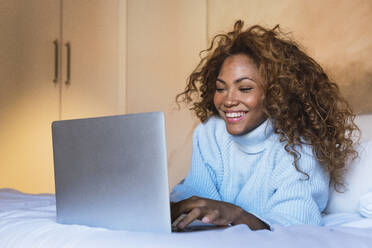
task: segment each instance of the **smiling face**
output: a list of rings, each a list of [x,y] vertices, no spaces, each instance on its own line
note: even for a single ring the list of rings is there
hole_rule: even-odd
[[[241,135],[249,132],[254,129],[266,120],[263,103],[264,93],[261,83],[261,79],[256,65],[248,56],[241,54],[228,56],[223,63],[216,81],[216,90],[214,96],[214,104],[219,114],[225,121],[227,131],[233,135]]]

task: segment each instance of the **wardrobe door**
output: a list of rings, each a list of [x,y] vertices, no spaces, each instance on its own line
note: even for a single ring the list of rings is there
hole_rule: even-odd
[[[28,193],[53,192],[54,188],[51,130],[50,126],[52,121],[59,119],[59,96],[60,86],[55,75],[58,65],[56,58],[58,50],[60,31],[60,1],[40,0],[1,0],[1,6],[0,21],[1,25],[0,58],[1,81],[0,102],[0,187],[14,188]]]
[[[118,0],[63,0],[63,50],[62,54],[63,58],[62,103],[62,119],[66,119],[110,115],[118,114],[124,112],[123,106],[124,86],[120,79],[120,74],[121,70],[119,66],[120,57],[119,30],[120,23],[119,18],[120,5]]]

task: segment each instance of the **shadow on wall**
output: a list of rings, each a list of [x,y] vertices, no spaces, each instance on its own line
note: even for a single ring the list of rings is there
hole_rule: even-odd
[[[359,114],[372,113],[372,100],[371,96],[372,90],[372,68],[368,68],[364,63],[360,61],[351,63],[341,66],[334,67],[329,70],[331,77],[340,87],[341,92],[343,95],[349,102],[352,106],[355,113]]]

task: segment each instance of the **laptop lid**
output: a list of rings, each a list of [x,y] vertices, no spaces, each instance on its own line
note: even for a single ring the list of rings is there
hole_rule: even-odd
[[[168,182],[164,114],[159,112],[146,113],[60,121],[53,122],[52,128],[57,216],[57,222],[65,224],[79,224],[91,226],[134,231],[171,232],[171,226]]]

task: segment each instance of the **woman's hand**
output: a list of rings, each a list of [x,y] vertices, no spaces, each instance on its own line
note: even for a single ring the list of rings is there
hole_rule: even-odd
[[[187,215],[178,223],[177,227],[182,229],[195,220],[198,219],[205,223],[208,223],[220,226],[229,225],[243,224],[247,224],[252,230],[263,229],[269,229],[269,227],[263,222],[253,215],[248,213],[241,208],[235,205],[226,202],[218,201],[195,196],[176,203],[171,203],[172,222],[176,220],[182,213]]]

